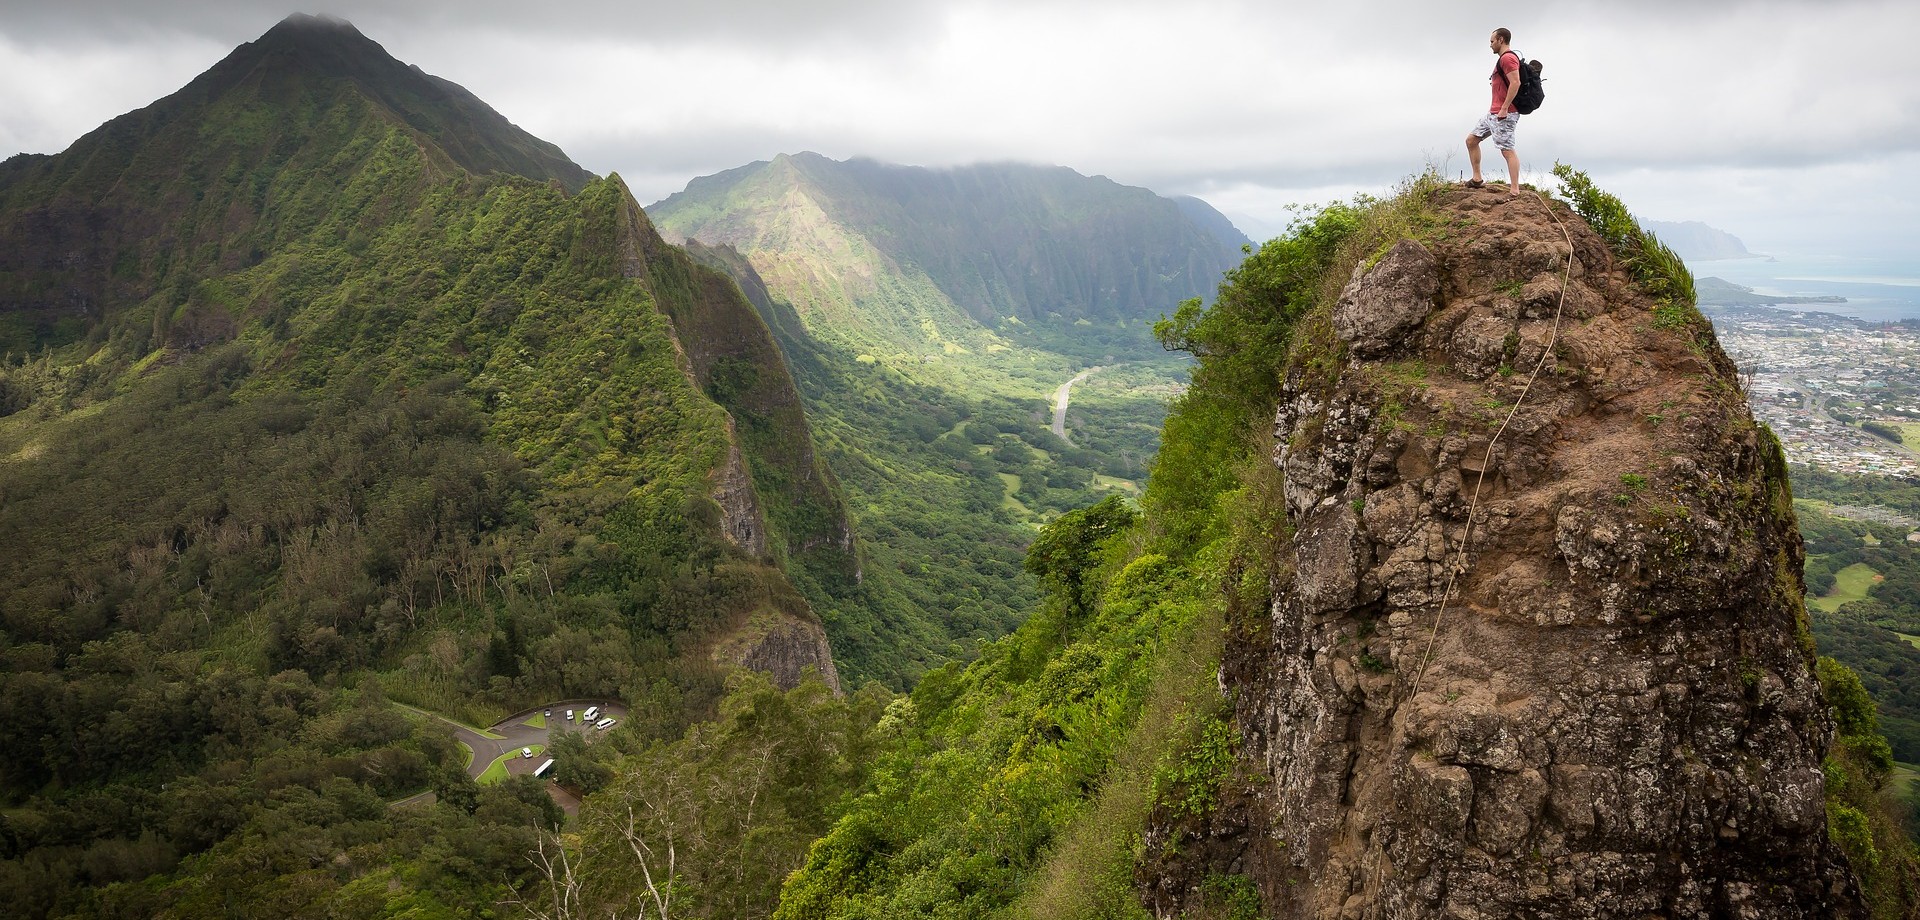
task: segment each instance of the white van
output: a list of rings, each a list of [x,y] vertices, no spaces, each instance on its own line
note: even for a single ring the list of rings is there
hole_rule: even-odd
[[[610,717],[599,719],[595,724],[594,727],[601,730],[607,729],[616,724],[615,720]]]
[[[599,707],[595,706],[587,709],[582,716],[583,720],[589,722],[594,721],[599,711]]]

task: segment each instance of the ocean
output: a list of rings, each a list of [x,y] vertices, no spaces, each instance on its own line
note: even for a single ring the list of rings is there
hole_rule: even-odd
[[[1780,296],[1845,296],[1846,303],[1782,305],[1778,309],[1830,312],[1874,321],[1920,320],[1920,259],[1779,256],[1729,260],[1695,260],[1687,263],[1696,277],[1715,276],[1753,289],[1759,293]]]

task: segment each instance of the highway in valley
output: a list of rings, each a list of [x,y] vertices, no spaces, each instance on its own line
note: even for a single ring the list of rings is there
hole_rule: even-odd
[[[1071,444],[1071,441],[1065,430],[1065,418],[1069,401],[1070,390],[1073,385],[1081,381],[1104,368],[1096,366],[1083,371],[1063,384],[1055,391],[1053,416],[1051,429],[1055,435]]]

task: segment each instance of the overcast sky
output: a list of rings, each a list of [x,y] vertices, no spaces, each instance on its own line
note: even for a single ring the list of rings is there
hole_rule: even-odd
[[[1003,160],[1058,164],[1169,194],[1196,194],[1233,216],[1282,225],[1288,205],[1381,190],[1430,163],[1453,175],[1467,168],[1461,138],[1488,106],[1486,36],[1494,26],[1511,28],[1517,49],[1546,63],[1548,101],[1518,131],[1526,176],[1543,178],[1558,158],[1584,169],[1646,219],[1704,221],[1740,236],[1752,250],[1785,254],[1854,253],[1920,259],[1920,4],[1910,0],[1766,2],[1659,0],[1461,6],[1421,0],[1348,4],[1113,0],[636,0],[532,3],[503,0],[341,0],[304,11],[344,16],[399,58],[461,84],[595,173],[620,172],[643,203],[660,199],[698,176],[801,149],[929,166]],[[58,151],[101,122],[167,94],[296,9],[253,0],[0,0],[0,154]]]

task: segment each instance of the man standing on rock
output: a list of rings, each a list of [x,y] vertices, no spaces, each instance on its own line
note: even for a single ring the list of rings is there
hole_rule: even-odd
[[[1520,167],[1513,136],[1521,114],[1514,107],[1514,100],[1520,88],[1519,56],[1510,49],[1511,34],[1507,28],[1498,28],[1490,35],[1490,48],[1497,56],[1497,64],[1490,78],[1492,97],[1489,114],[1482,118],[1466,139],[1473,176],[1466,186],[1473,188],[1482,187],[1480,141],[1490,136],[1508,164],[1510,178],[1509,194],[1518,194]]]

